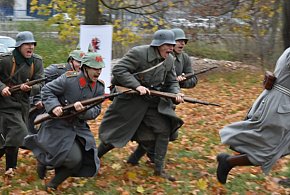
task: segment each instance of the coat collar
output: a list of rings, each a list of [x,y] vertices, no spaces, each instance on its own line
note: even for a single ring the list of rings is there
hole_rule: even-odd
[[[149,46],[148,53],[148,62],[151,62],[157,59],[161,60],[160,61],[165,59],[161,57],[157,48],[158,47]]]
[[[95,87],[96,83],[97,82],[89,82],[89,81],[85,76],[83,73],[84,72],[81,72],[79,78],[79,84],[81,88],[86,88],[84,87],[88,86],[92,89]]]

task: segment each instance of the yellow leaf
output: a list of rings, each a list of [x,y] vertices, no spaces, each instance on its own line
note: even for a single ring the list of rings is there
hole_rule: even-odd
[[[142,186],[138,186],[137,188],[137,192],[143,194],[145,191],[143,187]]]
[[[199,179],[197,183],[197,187],[202,190],[206,190],[208,186],[207,183],[204,179]]]
[[[121,165],[118,163],[114,163],[112,166],[113,169],[116,170],[120,170],[121,169]]]
[[[137,178],[137,174],[134,172],[128,172],[127,175],[129,180],[136,180]]]

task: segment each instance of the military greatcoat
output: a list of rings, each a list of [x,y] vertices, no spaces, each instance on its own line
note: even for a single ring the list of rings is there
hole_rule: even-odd
[[[277,61],[274,73],[277,78],[276,83],[272,90],[264,90],[256,100],[248,114],[248,119],[243,121],[233,123],[224,127],[220,132],[221,139],[222,143],[226,144],[236,151],[247,154],[250,161],[255,165],[262,166],[262,170],[267,174],[278,159],[285,155],[289,154],[290,150],[290,73],[290,48],[287,48]]]
[[[72,118],[66,119],[54,119],[46,121],[39,131],[37,135],[30,135],[25,138],[25,146],[31,149],[38,160],[43,164],[52,166],[55,168],[60,167],[66,158],[71,149],[73,143],[76,137],[80,137],[85,150],[82,156],[83,160],[82,167],[74,176],[88,177],[96,175],[100,164],[97,154],[97,149],[94,137],[86,121],[89,120],[94,119],[101,113],[101,104],[95,106],[83,113]],[[44,86],[41,92],[42,100],[47,112],[51,113],[54,108],[60,105],[64,106],[68,104],[72,104],[76,102],[95,97],[100,96],[104,94],[104,84],[100,80],[95,83],[89,83],[84,75],[82,71],[78,73],[73,71],[69,71]]]
[[[189,56],[185,53],[183,52],[179,54],[175,54],[176,59],[175,60],[175,68],[177,76],[179,76],[183,73],[186,74],[190,73],[194,73],[192,66],[192,63]],[[195,87],[198,81],[196,76],[193,76],[193,77],[189,79],[179,83],[181,88],[191,88]]]
[[[4,97],[0,95],[0,131],[5,139],[4,146],[15,146],[17,147],[22,145],[24,137],[28,134],[27,125],[29,106],[29,98],[30,92],[17,91],[19,92],[15,92],[10,96]],[[30,63],[18,52],[16,48],[13,52],[5,53],[0,55],[0,92],[7,86],[12,86],[21,84],[27,82],[27,80],[32,80],[39,79],[44,77],[43,70],[42,58],[34,53],[31,59],[29,59]],[[32,91],[39,92],[43,84],[44,83],[40,83],[32,86]],[[0,142],[0,148],[2,147],[3,142]],[[14,58],[16,54],[19,58]]]
[[[147,45],[133,47],[124,57],[120,59],[116,65],[114,66],[112,71],[114,78],[112,82],[113,84],[135,89],[141,85],[153,89],[174,93],[178,93],[180,90],[179,85],[176,79],[176,74],[174,68],[174,59],[172,55],[166,58],[162,65],[144,73],[135,75],[134,74],[152,67],[158,64],[164,60],[159,54],[157,48]],[[150,105],[150,100],[143,96],[127,94],[124,94],[114,98],[113,102],[106,111],[99,129],[99,137],[102,142],[106,144],[111,144],[116,147],[122,147],[126,145],[126,143],[132,139],[142,121],[147,110]],[[158,105],[158,112],[168,117],[171,122],[171,132],[175,132],[183,123],[181,119],[177,117],[173,109],[173,104],[171,100],[163,98],[162,97]]]

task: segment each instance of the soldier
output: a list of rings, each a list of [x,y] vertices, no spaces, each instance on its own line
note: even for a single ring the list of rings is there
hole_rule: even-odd
[[[46,84],[47,83],[55,79],[59,76],[68,71],[75,71],[79,72],[80,71],[81,59],[85,53],[83,51],[79,50],[74,50],[72,51],[71,51],[67,60],[67,63],[56,64],[52,64],[45,68],[44,71],[45,76],[49,78],[46,80]],[[34,125],[34,121],[37,116],[37,115],[41,114],[45,112],[45,110],[41,101],[40,93],[30,98],[32,102],[31,104],[32,110],[29,114],[29,118],[28,129],[30,134],[34,134],[38,132]]]
[[[183,30],[179,28],[172,29],[175,35],[175,39],[176,43],[173,50],[173,55],[175,56],[175,60],[174,62],[177,79],[181,88],[194,88],[196,85],[198,81],[196,76],[191,77],[193,78],[188,79],[184,77],[185,74],[192,73],[194,72],[192,67],[192,63],[190,57],[183,50],[188,41]],[[146,149],[139,145],[138,145],[136,149],[130,156],[127,161],[127,163],[134,165],[138,165],[138,162],[142,156],[146,153]],[[147,154],[151,162],[154,162],[154,147],[152,148],[147,148]],[[175,133],[171,135],[170,141],[173,141],[177,139],[178,135],[178,131],[175,132]]]
[[[17,160],[19,147],[22,146],[24,137],[28,134],[27,124],[28,120],[29,102],[29,97],[32,91],[39,92],[43,84],[41,83],[31,86],[24,84],[28,80],[32,80],[44,78],[42,58],[34,53],[34,50],[36,46],[36,42],[32,33],[28,31],[18,32],[16,36],[16,43],[15,48],[12,52],[6,53],[0,55],[0,89],[1,93],[0,110],[0,139],[2,140],[0,143],[0,158],[5,154],[6,158],[6,170],[5,175],[10,176],[14,176],[14,170],[17,165]],[[9,89],[15,85],[21,85],[21,91],[11,93]]]
[[[275,84],[272,86],[273,82],[265,82],[265,89],[256,100],[250,110],[245,120],[233,123],[226,126],[220,131],[221,143],[229,145],[231,149],[239,153],[236,155],[232,155],[225,153],[218,154],[217,157],[218,164],[217,171],[217,178],[220,183],[225,184],[227,181],[227,176],[232,169],[237,166],[260,166],[265,174],[269,173],[269,172],[278,159],[290,153],[290,119],[289,121],[290,113],[290,66],[289,68],[290,60],[289,56],[290,52],[290,48],[288,48],[279,58],[276,64],[274,74],[276,78]]]
[[[30,135],[25,138],[25,146],[32,150],[38,161],[37,172],[40,178],[44,180],[46,173],[46,166],[52,166],[55,170],[55,175],[46,186],[47,191],[56,190],[59,185],[66,179],[71,176],[80,177],[91,177],[96,175],[100,165],[97,153],[97,149],[94,137],[86,121],[97,118],[101,111],[101,105],[99,104],[72,118],[60,119],[54,119],[45,121],[38,133],[39,134]],[[104,66],[103,57],[96,53],[87,53],[82,60],[80,72],[73,71],[69,71],[44,86],[41,93],[43,103],[47,112],[59,117],[63,115],[63,106],[70,104],[74,104],[75,111],[81,111],[85,107],[79,102],[82,100],[104,95],[104,83],[98,78]]]
[[[169,99],[157,97],[151,97],[149,89],[154,89],[160,91],[164,91],[177,94],[176,103],[183,102],[183,94],[179,93],[180,91],[179,85],[176,79],[176,74],[174,68],[174,59],[171,54],[175,44],[174,33],[169,30],[159,30],[154,33],[154,38],[150,45],[143,45],[132,48],[113,68],[112,72],[114,77],[111,83],[134,89],[139,92],[140,95],[124,94],[114,98],[113,102],[105,113],[99,129],[99,137],[101,142],[98,148],[99,150],[98,156],[101,157],[115,147],[122,147],[126,145],[128,141],[133,139],[145,145],[154,145],[155,153],[154,157],[155,165],[155,175],[160,176],[173,181],[175,179],[164,172],[164,163],[170,135],[180,127],[184,123],[181,119],[177,117],[173,109],[173,102]]]

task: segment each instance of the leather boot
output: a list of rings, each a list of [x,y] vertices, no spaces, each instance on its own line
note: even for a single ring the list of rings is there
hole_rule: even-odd
[[[163,178],[168,179],[170,181],[176,181],[175,177],[172,176],[168,174],[164,171],[164,157],[159,155],[156,155],[155,153],[155,166],[154,175],[159,176]]]
[[[227,177],[232,168],[236,166],[248,166],[253,165],[249,160],[246,154],[242,154],[235,156],[229,156],[231,155],[224,153],[222,153],[217,156],[218,165],[217,172],[217,178],[220,183],[225,184],[227,180]]]
[[[139,160],[142,159],[140,158],[146,154],[146,150],[145,149],[144,150],[142,146],[138,145],[134,152],[130,155],[127,161],[127,163],[131,164],[131,165],[135,166],[139,164]]]
[[[105,144],[101,142],[98,147],[98,157],[100,158],[105,154],[114,148],[114,146],[110,144]]]
[[[46,173],[47,171],[46,166],[39,162],[37,164],[37,172],[38,176],[40,179],[44,179],[46,177]]]

